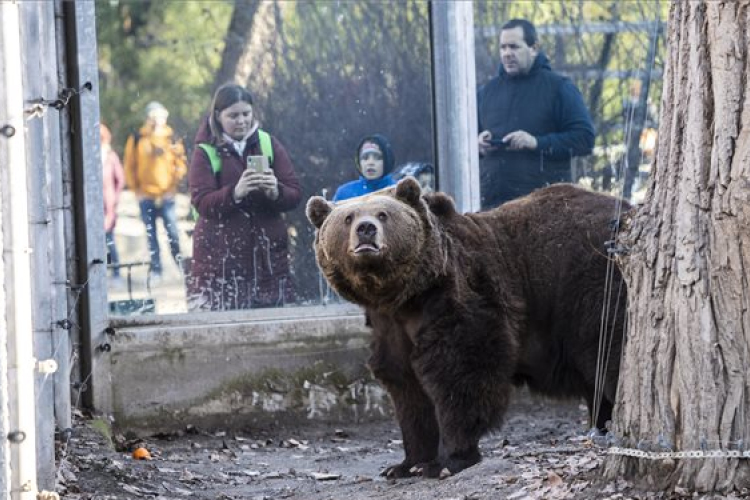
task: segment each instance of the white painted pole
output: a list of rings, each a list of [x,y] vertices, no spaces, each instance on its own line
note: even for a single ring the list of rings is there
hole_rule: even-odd
[[[432,0],[431,5],[431,26],[433,65],[434,117],[439,189],[453,196],[459,211],[464,212],[480,210],[478,148],[477,141],[476,78],[475,74],[473,2],[449,0]]]
[[[0,2],[0,100],[4,101],[5,122],[16,129],[13,137],[0,139],[0,188],[2,192],[2,210],[3,262],[5,274],[8,339],[9,438],[11,478],[10,499],[15,500],[34,500],[37,493],[36,463],[35,376],[35,361],[33,355],[31,268],[29,237],[27,175],[25,145],[21,49],[20,39],[19,2]]]
[[[7,436],[10,428],[9,417],[9,397],[7,372],[8,368],[8,361],[7,340],[8,336],[7,313],[4,307],[0,312],[0,436]],[[5,499],[9,498],[10,483],[10,443],[5,439],[0,438],[0,486],[1,498]],[[6,279],[4,266],[0,264],[0,304],[5,304],[7,300],[5,290]],[[0,228],[0,253],[4,253],[4,244],[2,236],[2,228]],[[3,144],[0,142],[0,158],[3,158]],[[3,206],[0,202],[0,218],[3,214]],[[3,120],[2,106],[0,106],[0,120]],[[0,72],[5,67],[0,60]],[[0,121],[0,126],[6,126],[6,122]],[[2,43],[2,36],[0,32],[0,43]],[[0,200],[4,194],[0,192]],[[0,141],[5,139],[0,136]]]

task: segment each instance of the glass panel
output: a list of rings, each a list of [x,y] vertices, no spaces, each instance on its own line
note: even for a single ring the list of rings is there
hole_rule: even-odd
[[[108,210],[111,248],[118,251],[110,266],[109,294],[112,314],[117,316],[318,304],[337,301],[318,273],[312,250],[313,231],[304,214],[305,201],[314,194],[331,198],[339,185],[359,178],[353,162],[361,137],[378,132],[390,139],[397,168],[409,162],[433,163],[428,4],[424,2],[308,2],[240,0],[228,1],[130,2],[96,2],[100,77],[101,115],[111,134],[111,151],[124,161],[128,185],[117,197],[112,189],[112,155],[105,154],[105,196],[119,202]],[[252,112],[261,125],[277,142],[271,164],[282,187],[275,205],[273,187],[266,186],[237,207],[231,207],[232,186],[245,168],[247,148],[241,158],[229,148],[241,143],[246,130],[219,146],[222,170],[207,177],[217,182],[214,190],[207,189],[192,169],[210,168],[207,153],[196,149],[195,137],[208,115],[216,87],[231,80],[247,87],[252,95]],[[197,193],[199,214],[197,226],[191,208],[191,192]],[[298,204],[290,200],[298,183],[300,190]],[[173,228],[163,224],[165,216],[177,220]],[[254,149],[254,156],[269,156],[260,148]],[[156,227],[151,239],[145,227]]]
[[[488,149],[481,161],[480,173],[484,209],[521,195],[550,182],[572,181],[594,189],[621,195],[637,203],[643,195],[654,153],[661,88],[665,27],[669,5],[665,2],[648,0],[618,1],[549,1],[541,2],[475,2],[476,61],[477,84],[487,86],[478,93],[484,97],[478,106],[480,129],[493,131],[492,137],[504,143]],[[531,47],[522,26],[509,27],[502,49],[500,42],[502,26],[511,19],[533,20],[538,37],[538,47]],[[548,61],[553,70],[567,76],[580,92],[581,97],[550,79],[541,77],[543,61]],[[592,152],[579,118],[581,107],[589,112],[596,135]],[[540,140],[529,142],[528,137],[511,134],[519,130],[527,131]],[[488,82],[497,77],[503,81]]]

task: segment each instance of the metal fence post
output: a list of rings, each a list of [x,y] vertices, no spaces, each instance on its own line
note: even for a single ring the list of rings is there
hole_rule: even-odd
[[[480,210],[478,149],[477,138],[476,79],[475,75],[473,2],[458,2],[451,0],[432,0],[430,4],[431,34],[432,39],[434,115],[436,154],[438,169],[438,181],[440,190],[452,195],[460,212]]]

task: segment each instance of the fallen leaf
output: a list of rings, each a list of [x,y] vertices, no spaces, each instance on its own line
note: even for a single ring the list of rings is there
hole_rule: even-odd
[[[342,475],[338,474],[313,472],[309,475],[314,479],[320,481],[336,480],[340,478],[341,476]]]
[[[120,484],[123,490],[129,493],[131,493],[140,497],[144,495],[140,488],[133,486],[121,483]]]
[[[528,492],[524,489],[523,489],[511,494],[507,496],[507,500],[514,500],[524,498],[528,498]]]
[[[179,478],[180,481],[191,481],[195,479],[195,475],[190,472],[189,470],[185,469]]]
[[[559,475],[552,471],[548,471],[547,476],[547,480],[550,486],[552,487],[556,487],[561,486],[564,484],[563,480]]]
[[[183,496],[190,496],[194,493],[190,490],[185,489],[177,486],[170,485],[170,484],[166,482],[162,482],[162,484],[167,491]]]

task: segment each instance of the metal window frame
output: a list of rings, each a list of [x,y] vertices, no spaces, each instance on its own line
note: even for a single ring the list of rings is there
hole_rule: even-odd
[[[308,317],[328,314],[325,305],[238,312],[195,313],[132,318],[109,318],[106,289],[106,258],[104,246],[97,242],[104,241],[98,123],[99,117],[97,55],[94,2],[63,2],[66,16],[66,43],[71,84],[77,86],[92,84],[92,92],[83,96],[71,110],[72,128],[72,164],[75,205],[75,240],[76,266],[71,271],[81,292],[78,308],[81,356],[81,382],[86,382],[82,400],[86,406],[106,414],[112,412],[112,390],[106,348],[110,343],[110,337],[118,328],[160,330],[166,333],[175,326],[188,324],[216,328],[247,326],[266,323],[271,319],[290,321],[303,321]],[[473,4],[446,0],[432,0],[430,7],[430,28],[432,32],[434,110],[433,114],[438,174],[441,189],[454,197],[460,211],[476,210],[479,205],[476,106],[474,59]]]

